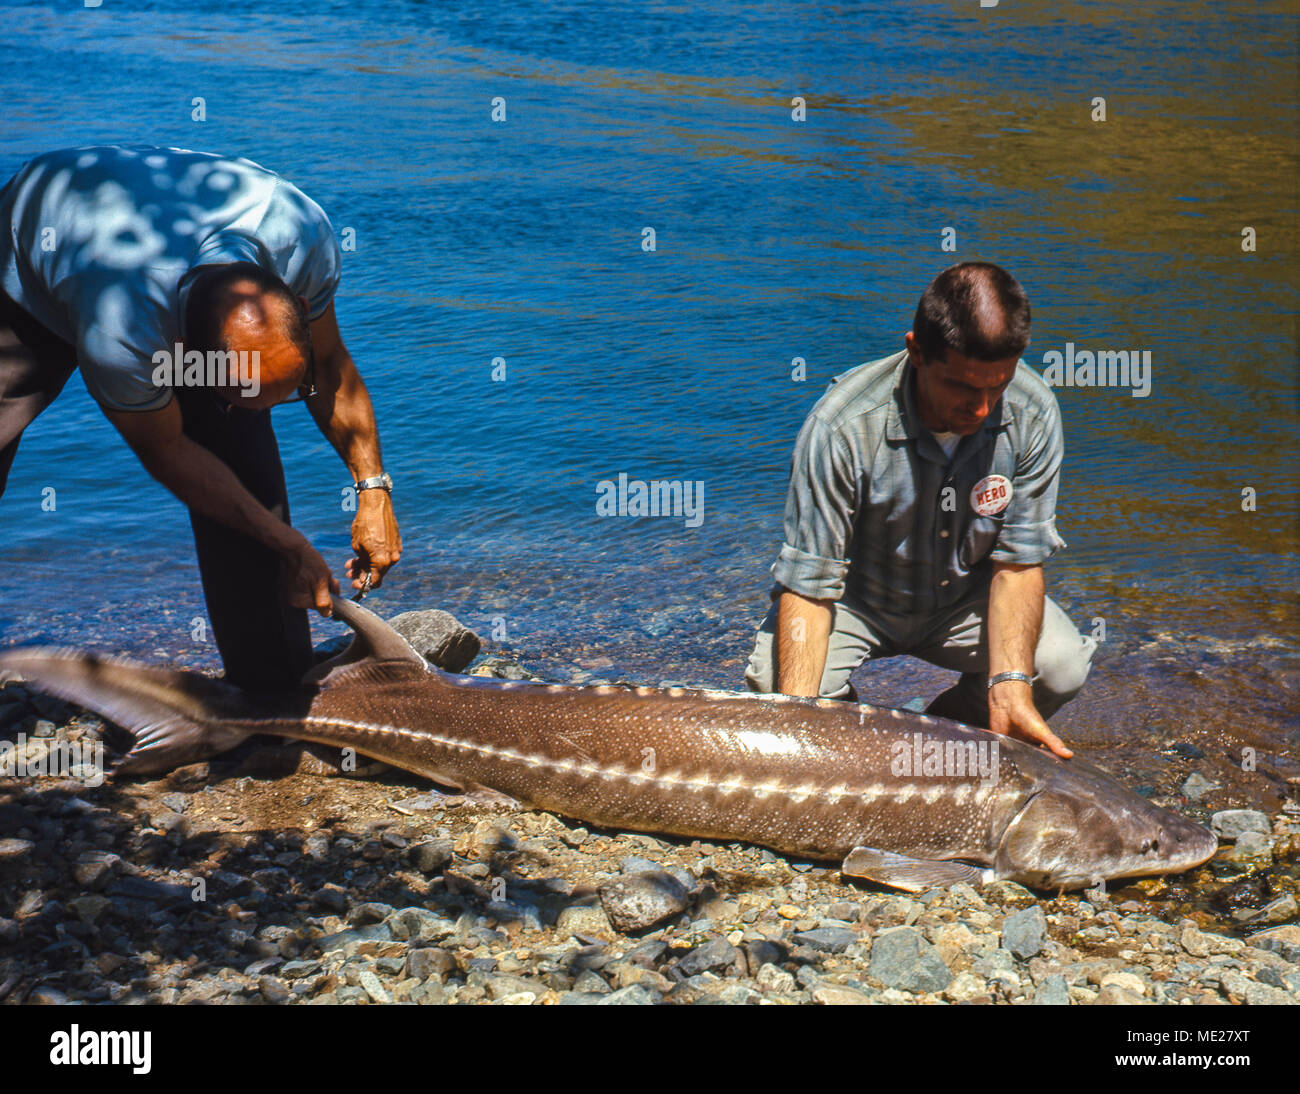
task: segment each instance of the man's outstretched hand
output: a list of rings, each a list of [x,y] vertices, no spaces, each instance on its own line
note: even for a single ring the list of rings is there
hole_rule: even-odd
[[[1015,737],[1033,744],[1044,745],[1060,758],[1069,760],[1074,754],[1053,732],[1038,712],[1033,702],[1031,685],[1023,681],[1010,680],[996,684],[989,692],[989,728],[991,732]]]

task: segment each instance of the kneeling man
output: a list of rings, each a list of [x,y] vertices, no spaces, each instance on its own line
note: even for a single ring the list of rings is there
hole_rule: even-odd
[[[1072,754],[1044,721],[1077,693],[1088,674],[1095,646],[1044,593],[1043,563],[1065,544],[1055,529],[1055,506],[1063,449],[1059,410],[1050,388],[1019,358],[1029,342],[1030,310],[1024,290],[1005,270],[988,263],[964,263],[945,270],[925,289],[902,351],[837,376],[806,420],[795,446],[784,521],[784,544],[772,571],[777,584],[745,676],[752,691],[853,699],[849,676],[865,660],[907,653],[962,674],[958,683],[931,702],[927,712],[1045,745],[1064,759]]]

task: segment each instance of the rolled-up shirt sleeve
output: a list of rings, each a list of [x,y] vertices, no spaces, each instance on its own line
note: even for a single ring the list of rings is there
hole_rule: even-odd
[[[809,599],[838,600],[845,594],[845,578],[849,569],[848,549],[858,498],[858,477],[852,455],[842,436],[814,414],[806,420],[794,447],[784,520],[784,543],[771,572],[778,585]]]
[[[1066,544],[1056,531],[1055,508],[1064,449],[1059,410],[1053,398],[1046,413],[1031,419],[1031,434],[1017,466],[1012,499],[1008,506],[996,544],[989,556],[993,561],[1021,565],[1037,565],[1047,560]]]

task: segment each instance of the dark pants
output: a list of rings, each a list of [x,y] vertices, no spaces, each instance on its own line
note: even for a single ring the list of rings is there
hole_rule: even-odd
[[[279,691],[296,686],[311,664],[312,651],[307,611],[289,606],[283,596],[279,557],[261,543],[191,511],[191,521],[210,624],[230,682],[252,691]],[[36,321],[0,290],[0,495],[4,488],[23,430],[57,396],[76,366],[75,348]],[[269,410],[252,411],[231,407],[206,389],[177,389],[175,393],[182,414],[184,434],[226,463],[246,489],[271,512],[288,523],[289,511],[283,470]]]

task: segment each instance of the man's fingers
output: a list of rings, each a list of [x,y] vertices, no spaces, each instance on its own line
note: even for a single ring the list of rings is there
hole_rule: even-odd
[[[1071,749],[1068,748],[1061,739],[1054,734],[1050,729],[1046,729],[1045,735],[1041,738],[1054,754],[1063,759],[1070,759],[1074,755]]]
[[[1049,750],[1062,759],[1072,758],[1073,753],[1045,722],[1040,721],[1023,731],[1023,736],[1032,743],[1040,743],[1046,745]]]

